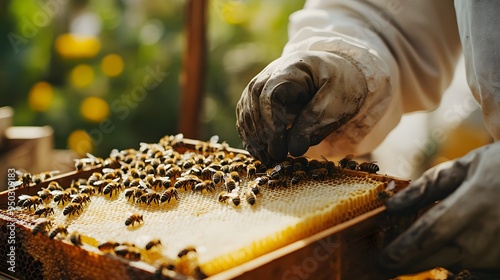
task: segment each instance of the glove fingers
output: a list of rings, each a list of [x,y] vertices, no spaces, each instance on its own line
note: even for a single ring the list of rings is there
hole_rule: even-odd
[[[335,78],[328,82],[323,84],[316,94],[296,118],[289,132],[289,149],[292,155],[301,155],[306,152],[308,147],[314,145],[318,144],[331,133],[346,123],[357,114],[364,100],[367,86],[363,83],[355,83],[351,80],[360,81],[364,81],[360,73],[356,72],[349,72],[350,77],[345,77],[346,73],[337,73]],[[334,85],[329,83],[335,83]]]
[[[466,177],[470,163],[461,159],[444,163],[425,172],[422,176],[412,183],[405,189],[398,193],[386,202],[387,211],[402,213],[413,212],[425,206],[442,199],[457,189]]]
[[[458,263],[462,260],[463,256],[459,250],[463,250],[463,244],[454,243],[450,243],[451,240],[455,240],[467,227],[471,227],[481,213],[485,211],[485,206],[466,207],[470,204],[470,197],[457,191],[431,209],[416,221],[412,226],[389,245],[382,253],[380,261],[383,267],[392,270],[400,270],[406,273],[415,272],[433,268],[439,265],[446,265],[450,266]],[[432,261],[439,260],[429,256],[435,255],[436,252],[442,256],[446,256],[446,264],[443,259],[437,263]],[[460,187],[466,189],[471,189],[473,182],[466,182]]]
[[[259,104],[262,115],[263,135],[262,139],[266,140],[267,152],[273,161],[281,161],[285,159],[288,153],[289,149],[287,145],[287,127],[290,125],[288,117],[297,115],[299,108],[303,107],[310,99],[311,90],[306,86],[290,81],[284,81],[282,77],[276,76],[273,80],[269,80],[264,87]],[[275,86],[274,84],[279,81]]]
[[[262,89],[263,82],[258,82],[257,79],[253,79],[245,89],[236,107],[236,126],[242,140],[245,149],[250,152],[253,156],[260,159],[265,164],[269,164],[270,160],[267,154],[267,147],[261,140],[261,133],[263,130],[259,106],[259,96]]]

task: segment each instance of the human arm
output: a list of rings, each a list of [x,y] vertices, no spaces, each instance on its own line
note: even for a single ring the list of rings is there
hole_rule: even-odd
[[[500,169],[500,82],[500,33],[498,29],[500,21],[497,15],[500,5],[498,1],[464,1],[456,1],[457,16],[466,65],[468,83],[475,98],[480,103],[486,127],[496,142],[473,151],[461,158],[449,162],[428,171],[406,189],[387,202],[388,211],[394,213],[411,212],[436,201],[442,201],[427,212],[407,231],[386,248],[380,262],[390,270],[408,273],[420,271],[438,266],[457,270],[464,269],[500,272],[500,249],[498,239],[500,232],[500,177],[497,173]]]
[[[286,152],[291,151],[296,155],[305,152],[310,145],[315,145],[325,138],[330,143],[331,151],[334,155],[350,153],[363,154],[375,148],[398,122],[402,113],[433,108],[439,102],[441,94],[451,80],[455,64],[460,50],[452,1],[401,1],[400,7],[390,6],[395,1],[308,1],[303,9],[290,16],[290,39],[284,50],[283,55],[253,79],[243,93],[237,108],[237,126],[245,146],[256,157],[268,156],[270,161],[278,161],[286,156]],[[282,75],[272,75],[278,71],[287,70],[291,74],[301,69],[298,65],[304,64],[296,54],[305,52],[320,59],[319,63],[308,63],[310,71],[303,71],[314,81],[316,77],[336,77],[336,70],[326,73],[314,69],[324,68],[321,64],[335,64],[343,58],[362,74],[361,79],[348,76],[344,83],[367,85],[357,112],[346,120],[324,117],[339,115],[335,100],[343,97],[344,93],[340,92],[333,86],[310,87],[301,76],[284,79]],[[261,108],[259,101],[249,104],[249,100],[272,99],[275,94],[272,87],[264,87],[268,84],[277,83],[299,84],[302,88],[313,89],[305,97],[287,108],[287,101]],[[273,118],[279,121],[263,126],[263,121]],[[326,99],[332,101],[327,104],[319,104],[314,101]],[[281,95],[280,100],[286,100],[289,96]],[[318,96],[334,95],[334,97],[322,98]],[[258,80],[262,86],[253,87]]]

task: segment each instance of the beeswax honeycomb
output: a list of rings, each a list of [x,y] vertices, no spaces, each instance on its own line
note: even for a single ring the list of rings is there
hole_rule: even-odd
[[[89,176],[73,187],[80,192],[85,184],[95,187],[98,193],[90,195],[90,202],[81,203],[81,210],[71,215],[64,215],[65,209],[71,203],[49,198],[35,208],[51,207],[55,212],[43,218],[35,215],[35,209],[22,205],[18,207],[18,215],[32,225],[44,219],[52,221],[52,226],[48,227],[46,235],[57,225],[67,226],[68,235],[61,233],[54,237],[69,243],[69,236],[73,233],[79,234],[86,249],[97,254],[114,254],[112,249],[108,251],[98,249],[99,244],[112,241],[121,244],[133,244],[141,256],[131,261],[142,261],[155,268],[161,262],[168,261],[175,265],[175,270],[183,274],[203,277],[193,269],[197,269],[208,276],[224,271],[374,209],[382,205],[379,194],[388,185],[361,172],[357,174],[345,172],[339,166],[327,161],[310,161],[306,164],[294,164],[305,160],[292,158],[276,167],[263,168],[256,160],[244,153],[238,153],[224,145],[205,142],[195,146],[188,146],[179,137],[167,136],[156,144],[141,144],[140,148],[112,152],[109,159],[105,160],[90,157],[79,164],[78,169],[92,168],[98,165],[105,165],[102,174],[117,173],[107,181],[102,178],[89,184]],[[226,182],[230,180],[230,170],[237,172],[241,181],[236,183],[236,189],[231,192],[227,201],[219,201],[219,194],[226,190],[225,183],[211,190],[194,191],[196,185],[203,180],[213,180],[212,176],[203,178],[199,171],[212,165],[211,175],[220,168]],[[152,188],[141,193],[158,193],[157,200],[131,196],[127,197],[126,192],[131,186],[124,186],[125,179],[138,170],[137,176],[142,182],[138,188]],[[158,200],[166,190],[162,182],[173,188],[176,182],[190,176],[202,179],[189,186],[176,188],[179,198],[172,197],[170,202]],[[277,186],[264,184],[260,187],[253,206],[245,199],[261,176],[273,181],[273,171],[278,173]],[[179,261],[178,253],[189,245],[195,248],[194,266]],[[27,248],[29,256],[39,256],[44,254],[44,248],[34,245]],[[124,222],[133,214],[142,215],[143,221],[127,227]],[[159,239],[162,244],[150,250],[144,249],[149,241]],[[176,176],[168,177],[166,173],[177,165],[182,170]],[[146,170],[159,181],[148,183]],[[106,193],[105,186],[116,181],[116,186]],[[249,173],[248,164],[257,166],[255,173]],[[235,205],[231,199],[238,196],[241,204]],[[159,171],[158,163],[163,164],[164,171]],[[52,190],[54,196],[63,191]],[[154,157],[159,158],[161,162],[152,162]],[[153,172],[147,165],[156,165]],[[314,175],[319,168],[321,175]],[[69,185],[63,185],[66,192]]]

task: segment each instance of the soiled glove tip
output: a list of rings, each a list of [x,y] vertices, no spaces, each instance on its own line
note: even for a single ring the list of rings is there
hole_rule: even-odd
[[[297,137],[290,138],[288,141],[288,150],[293,157],[301,156],[306,153],[309,148],[310,145],[309,138],[305,136],[295,136]]]

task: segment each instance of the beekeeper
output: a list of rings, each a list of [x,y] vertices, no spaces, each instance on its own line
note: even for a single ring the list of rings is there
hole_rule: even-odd
[[[237,105],[237,127],[246,149],[252,154],[267,163],[283,160],[288,153],[294,156],[302,155],[312,146],[322,142],[328,144],[331,153],[342,156],[351,153],[359,155],[371,152],[397,124],[404,113],[437,108],[444,91],[452,80],[456,63],[461,53],[465,56],[467,79],[472,93],[482,109],[485,126],[496,142],[472,151],[464,157],[449,162],[427,171],[407,188],[386,203],[390,212],[410,211],[437,200],[443,201],[423,216],[407,231],[386,248],[380,259],[387,268],[405,273],[417,272],[438,266],[453,269],[500,270],[500,132],[500,1],[488,0],[459,0],[455,1],[413,0],[330,1],[312,0],[306,2],[304,9],[290,15],[289,40],[281,57],[271,63],[248,84]]]

